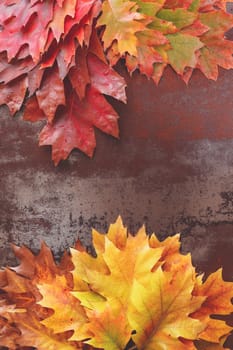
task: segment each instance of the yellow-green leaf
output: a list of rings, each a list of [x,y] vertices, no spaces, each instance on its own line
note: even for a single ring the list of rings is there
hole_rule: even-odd
[[[187,67],[195,68],[197,61],[197,57],[195,53],[204,45],[199,38],[190,35],[178,33],[173,34],[168,34],[167,37],[171,45],[171,50],[168,50],[167,55],[168,53],[168,60],[170,64],[177,73],[182,75],[184,73],[184,69]]]
[[[175,28],[181,29],[190,25],[196,20],[197,16],[195,13],[188,11],[184,9],[179,8],[177,9],[164,9],[160,10],[157,14],[157,17],[161,19],[166,21],[171,22],[177,27]]]

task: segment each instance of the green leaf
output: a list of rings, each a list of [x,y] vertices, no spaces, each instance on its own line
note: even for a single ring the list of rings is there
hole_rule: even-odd
[[[157,17],[164,20],[171,22],[179,29],[186,27],[190,25],[196,20],[197,16],[195,13],[188,11],[184,9],[179,8],[174,10],[170,9],[163,9],[158,12]]]
[[[157,12],[161,9],[164,4],[165,1],[163,0],[159,0],[155,2],[146,2],[141,0],[137,0],[137,4],[139,7],[138,11],[141,13],[142,13],[149,16],[155,16]]]
[[[200,2],[200,0],[193,0],[193,1],[189,7],[188,10],[192,12],[197,12],[199,8]]]
[[[183,74],[185,67],[195,68],[197,62],[197,58],[195,54],[196,51],[203,47],[203,43],[197,38],[186,34],[177,33],[173,34],[166,35],[170,43],[172,49],[167,52],[168,56],[168,60],[170,64],[173,68],[178,74]]]
[[[177,32],[177,29],[172,22],[162,20],[162,19],[155,17],[152,22],[148,25],[148,28],[151,29],[159,31],[164,34],[169,34]]]

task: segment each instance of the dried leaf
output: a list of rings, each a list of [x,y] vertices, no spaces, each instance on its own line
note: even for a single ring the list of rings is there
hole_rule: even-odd
[[[106,235],[93,231],[93,243],[97,256],[90,256],[77,241],[76,248],[71,250],[71,257],[66,254],[60,265],[55,264],[52,253],[44,243],[39,254],[35,256],[24,247],[20,248],[14,247],[15,253],[22,263],[13,271],[9,268],[1,271],[0,278],[1,299],[0,304],[0,344],[16,349],[26,346],[43,349],[80,349],[84,350],[100,348],[107,350],[124,350],[129,342],[133,341],[138,350],[170,349],[193,350],[222,350],[225,341],[232,328],[219,318],[232,312],[233,308],[231,301],[233,290],[232,282],[223,282],[221,270],[215,272],[203,282],[203,276],[198,276],[192,264],[190,254],[184,255],[180,253],[179,234],[160,242],[154,234],[148,237],[143,226],[135,236],[130,235],[119,217],[117,222],[111,225]]]
[[[62,111],[60,113],[53,125],[47,124],[40,134],[40,145],[52,145],[52,158],[56,166],[61,159],[66,159],[74,148],[78,148],[92,158],[96,144],[94,132],[94,126],[98,128],[104,132],[116,137],[118,137],[118,127],[117,123],[118,115],[111,106],[99,92],[91,86],[87,91],[85,99],[80,101],[77,95],[74,91],[67,96],[67,107]]]

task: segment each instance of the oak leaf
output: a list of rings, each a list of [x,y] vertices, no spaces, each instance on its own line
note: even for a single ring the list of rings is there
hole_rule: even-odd
[[[206,299],[203,304],[200,310],[199,310],[194,313],[194,317],[196,317],[201,320],[201,319],[205,319],[207,326],[201,334],[201,339],[211,342],[219,342],[223,336],[225,336],[230,331],[231,327],[225,324],[226,323],[222,320],[210,318],[212,314],[219,315],[224,315],[233,312],[233,306],[231,300],[233,294],[233,290],[232,283],[223,281],[222,276],[222,270],[220,269],[214,273],[209,276],[206,281],[202,284],[197,283],[194,290],[193,294],[197,296],[202,296],[206,295]]]
[[[28,347],[35,347],[39,350],[45,350],[49,349],[54,350],[74,350],[79,348],[74,345],[74,346],[65,340],[64,337],[55,335],[52,331],[41,324],[34,314],[29,311],[26,313],[20,313],[14,314],[13,319],[16,325],[20,330],[21,334],[16,343],[18,345]]]
[[[37,102],[38,100],[39,109],[42,110],[47,117],[50,124],[52,122],[55,116],[56,111],[59,105],[65,105],[65,97],[64,86],[63,82],[59,76],[59,72],[56,66],[51,70],[50,69],[43,80],[43,84],[41,88],[36,92]]]
[[[165,346],[170,349],[196,349],[194,341],[203,335],[209,325],[209,320],[198,317],[198,312],[202,313],[202,307],[208,298],[208,293],[206,289],[202,293],[194,292],[199,282],[202,287],[201,277],[196,280],[195,270],[192,265],[190,255],[183,256],[179,251],[180,244],[177,236],[167,239],[163,242],[159,242],[153,234],[149,240],[143,227],[135,237],[128,235],[119,218],[115,225],[111,225],[106,237],[93,231],[93,243],[97,253],[97,258],[93,258],[81,250],[71,250],[74,267],[73,276],[77,283],[72,294],[79,300],[86,311],[89,321],[81,330],[75,341],[91,337],[88,343],[96,347],[107,349],[123,349],[126,345],[130,338],[130,330],[135,332],[131,336],[138,349],[163,349]],[[222,286],[216,286],[220,296],[223,285],[227,286],[229,294],[225,298],[229,304],[232,293],[232,285],[221,280]],[[111,320],[108,315],[111,308],[115,317]],[[231,310],[223,304],[223,310],[226,314]],[[108,327],[111,321],[114,326],[114,332]],[[222,321],[217,320],[218,327],[222,328]],[[230,329],[226,326],[223,333],[229,333]],[[214,302],[218,303],[215,293]],[[98,328],[93,328],[96,323]],[[210,315],[210,309],[206,312]],[[122,333],[122,327],[126,332]]]
[[[42,131],[40,135],[40,145],[52,145],[52,155],[55,165],[62,159],[66,159],[70,153],[74,148],[78,148],[89,156],[92,157],[96,144],[93,126],[98,128],[104,132],[118,138],[119,131],[117,122],[118,116],[112,107],[102,95],[104,93],[124,102],[126,101],[124,79],[120,76],[104,62],[95,55],[85,52],[77,58],[81,62],[77,64],[85,69],[81,74],[80,69],[73,69],[71,80],[74,90],[71,89],[70,85],[65,86],[65,90],[69,92],[66,98],[67,107],[60,110],[53,124],[47,124]],[[75,75],[80,79],[81,76],[79,88]]]
[[[37,285],[40,293],[43,297],[43,299],[37,303],[44,307],[52,308],[54,313],[50,317],[45,319],[41,323],[48,328],[52,329],[56,333],[62,333],[66,331],[79,329],[87,320],[85,313],[79,302],[75,297],[71,295],[71,289],[68,282],[66,277],[63,275],[56,275],[52,284],[50,283],[42,283]]]
[[[93,230],[93,243],[96,253],[96,257],[89,255],[78,241],[71,251],[71,257],[66,254],[59,265],[55,263],[51,251],[44,243],[39,255],[34,255],[26,248],[14,247],[15,254],[21,260],[21,264],[13,269],[8,268],[1,271],[0,276],[1,299],[0,304],[0,343],[12,349],[28,346],[43,350],[48,349],[89,349],[102,348],[106,350],[124,350],[128,343],[133,341],[138,350],[167,349],[196,350],[223,350],[223,344],[232,328],[226,325],[222,317],[232,312],[233,306],[231,300],[233,293],[232,282],[223,281],[221,271],[217,271],[203,281],[203,275],[197,275],[191,261],[190,254],[184,255],[180,253],[179,235],[167,238],[163,241],[159,241],[154,234],[147,236],[143,226],[135,236],[130,235],[119,217],[117,222],[111,225],[106,236]]]
[[[101,94],[108,95],[125,102],[124,84],[111,67],[115,65],[121,58],[125,59],[126,66],[130,75],[137,69],[158,84],[166,67],[170,65],[187,84],[194,70],[198,67],[207,78],[216,80],[218,76],[218,66],[228,69],[233,67],[233,43],[226,39],[225,33],[233,27],[232,15],[226,13],[226,4],[224,0],[90,0],[57,0],[51,1],[39,0],[5,0],[0,2],[0,87],[1,93],[0,104],[6,104],[13,116],[25,105],[24,121],[47,120],[48,124],[43,130],[40,137],[40,144],[51,144],[54,150],[52,155],[57,165],[61,159],[66,159],[73,148],[79,148],[87,154],[92,156],[95,145],[95,140],[92,127],[78,135],[76,123],[70,118],[66,119],[65,115],[70,108],[69,103],[75,97],[77,106],[83,101],[89,102],[88,92],[95,88]],[[116,127],[101,127],[111,135],[117,135]],[[99,104],[92,103],[90,107],[95,108],[93,116],[100,112]],[[108,104],[100,97],[103,102],[102,116]],[[59,136],[55,135],[59,128]]]

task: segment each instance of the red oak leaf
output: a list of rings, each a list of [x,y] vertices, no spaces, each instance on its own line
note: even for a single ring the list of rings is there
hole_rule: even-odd
[[[7,105],[12,116],[18,111],[19,111],[23,103],[25,96],[27,88],[27,77],[23,77],[18,79],[5,85],[0,85],[0,106],[1,104],[5,104]]]
[[[68,75],[73,88],[74,88],[80,100],[84,98],[86,93],[86,88],[87,86],[90,82],[90,78],[87,63],[87,50],[79,48],[78,47],[77,54],[76,65],[71,68]]]
[[[0,54],[0,83],[4,83],[6,84],[15,79],[25,74],[29,74],[31,70],[34,66],[34,63],[30,56],[27,57],[22,60],[14,60],[10,63],[8,62],[5,51],[4,52]]]
[[[42,120],[46,120],[46,116],[42,110],[40,108],[36,95],[34,95],[29,99],[28,99],[23,115],[23,119],[28,121],[35,122]]]
[[[48,70],[43,82],[42,86],[36,93],[37,98],[40,109],[42,110],[47,117],[49,122],[51,123],[55,115],[58,105],[65,105],[65,98],[63,81],[61,79],[59,75],[57,67],[56,66],[49,70]]]
[[[124,79],[118,75],[115,71],[102,61],[94,54],[89,54],[87,60],[89,73],[92,86],[100,92],[107,95],[111,96],[123,102],[126,102],[125,88],[126,86]]]
[[[2,14],[1,22],[3,29],[0,33],[0,52],[7,50],[7,55],[9,60],[15,57],[18,53],[23,45],[27,44],[33,60],[38,61],[46,43],[49,29],[47,25],[51,21],[53,14],[53,3],[49,1],[38,2],[34,6],[26,0],[16,2],[13,6],[7,6],[3,2],[0,9]],[[5,15],[5,10],[9,7],[11,8],[12,13]]]
[[[88,87],[86,94],[86,96],[81,102],[79,99],[75,91],[72,91],[67,98],[67,107],[61,111],[53,125],[47,124],[42,131],[40,135],[40,145],[52,145],[52,158],[56,166],[61,159],[66,159],[70,153],[74,148],[78,148],[89,156],[92,157],[96,144],[94,132],[94,126],[98,128],[104,132],[116,137],[118,137],[118,126],[117,122],[118,116],[112,107],[98,91],[92,87]]]

